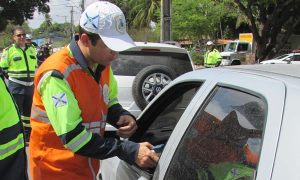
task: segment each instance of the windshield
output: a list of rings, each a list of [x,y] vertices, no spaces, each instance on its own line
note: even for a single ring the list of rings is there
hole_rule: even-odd
[[[284,55],[279,56],[273,59],[280,59],[284,58],[288,56],[288,54],[284,54]]]
[[[236,42],[231,42],[227,44],[224,51],[227,52],[235,52],[237,44]]]

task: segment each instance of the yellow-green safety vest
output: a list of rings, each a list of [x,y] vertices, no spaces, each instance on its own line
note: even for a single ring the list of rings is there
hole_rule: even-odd
[[[26,158],[25,145],[24,147],[25,142],[23,134],[23,129],[19,114],[18,113],[17,108],[14,102],[12,97],[7,88],[3,79],[0,77],[0,174],[3,179],[27,179],[27,162]]]
[[[8,73],[9,77],[18,79],[21,78],[32,78],[32,81],[35,73],[35,71],[36,67],[37,69],[37,64],[36,49],[31,45],[27,46],[24,50],[22,48],[18,47],[14,44],[4,50],[1,59],[0,63],[0,67]]]

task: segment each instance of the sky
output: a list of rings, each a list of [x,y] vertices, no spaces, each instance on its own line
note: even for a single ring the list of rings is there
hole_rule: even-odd
[[[74,24],[77,25],[79,24],[79,20],[81,12],[81,8],[80,3],[81,5],[82,0],[50,0],[48,4],[50,5],[50,14],[53,23],[58,23],[71,22],[71,6],[73,6],[73,10],[74,12],[73,14]],[[32,20],[28,20],[29,26],[33,29],[34,29],[38,28],[45,19],[43,14],[39,14],[37,11],[34,13],[34,17]],[[94,2],[98,0],[84,0],[85,4],[85,7]]]

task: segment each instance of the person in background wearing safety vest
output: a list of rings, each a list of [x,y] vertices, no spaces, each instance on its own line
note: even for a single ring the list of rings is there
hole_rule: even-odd
[[[0,70],[0,169],[1,179],[6,180],[28,180],[27,169],[27,162],[25,148],[25,143],[23,131],[23,126],[15,104],[13,99],[5,83],[1,67]]]
[[[3,70],[7,71],[8,77],[8,87],[18,107],[24,127],[25,135],[26,142],[29,142],[30,130],[31,132],[30,123],[30,115],[32,102],[33,92],[33,82],[36,66],[37,68],[37,62],[36,51],[33,45],[26,45],[26,35],[25,31],[22,27],[18,26],[12,30],[13,39],[15,43],[5,49],[4,49],[2,57],[1,56],[0,66]]]
[[[33,42],[32,39],[32,35],[30,34],[26,34],[26,45],[30,46],[29,45],[35,46],[33,47],[36,48],[38,46],[37,43]]]
[[[207,48],[207,50],[204,56],[204,66],[207,68],[216,67],[220,65],[221,63],[221,56],[219,52],[215,47],[214,43],[212,41],[208,41],[206,44]]]
[[[78,41],[73,38],[70,44],[52,55],[41,64],[37,71],[34,82],[35,86],[31,117],[30,120],[32,128],[29,147],[30,171],[32,180],[46,180],[50,179],[63,180],[71,179],[76,180],[95,180],[100,166],[100,159],[105,159],[116,156],[130,164],[135,164],[143,168],[154,168],[159,158],[152,150],[154,146],[147,142],[137,143],[112,137],[104,137],[105,126],[107,122],[118,128],[117,133],[121,138],[128,138],[136,131],[137,127],[134,117],[118,103],[117,94],[117,83],[110,66],[113,60],[118,56],[118,52],[136,46],[126,31],[126,23],[124,15],[120,8],[107,1],[98,1],[89,5],[81,15]]]

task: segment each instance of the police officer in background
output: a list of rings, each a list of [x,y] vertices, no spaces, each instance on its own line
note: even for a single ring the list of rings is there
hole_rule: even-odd
[[[8,180],[18,179],[21,180],[28,180],[27,169],[27,164],[24,139],[22,121],[21,123],[20,117],[18,113],[17,108],[9,91],[5,83],[1,67],[0,70],[0,125],[1,123],[0,130],[0,169],[1,179]]]
[[[207,68],[216,67],[220,65],[221,63],[221,56],[219,52],[215,47],[215,45],[212,41],[208,41],[206,44],[207,48],[207,50],[204,56],[204,66]]]
[[[36,51],[33,45],[26,44],[26,35],[25,31],[22,27],[18,26],[12,30],[13,39],[15,43],[8,47],[4,49],[1,59],[0,63],[0,67],[7,72],[8,76],[8,87],[18,107],[24,127],[26,142],[28,142],[31,129],[30,126],[30,121],[29,121],[31,109],[33,93],[33,82],[36,66],[37,68],[37,62]]]
[[[26,34],[26,45],[29,45],[27,46],[32,45],[36,48],[38,46],[37,43],[33,42],[32,39],[32,35],[30,34]]]

